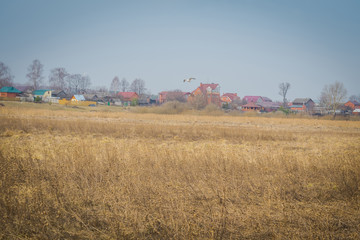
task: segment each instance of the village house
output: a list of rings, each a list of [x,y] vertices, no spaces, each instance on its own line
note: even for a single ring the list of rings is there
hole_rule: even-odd
[[[93,101],[97,102],[101,101],[101,98],[96,94],[83,94],[84,98],[85,96],[86,101]]]
[[[258,104],[253,102],[250,102],[242,106],[242,111],[256,111],[258,112],[264,110],[264,108]]]
[[[270,100],[271,101],[267,101],[256,104],[260,106],[261,106],[263,111],[266,112],[273,112],[278,110],[282,104],[282,103],[277,102],[273,102]]]
[[[270,102],[272,102],[272,100],[271,99],[267,97],[257,96],[244,96],[243,101],[247,103],[253,102],[254,103]]]
[[[289,104],[291,110],[300,112],[311,111],[312,111],[315,105],[314,101],[310,98],[296,98],[293,102]]]
[[[0,90],[0,97],[3,98],[14,98],[14,99],[21,93],[22,93],[21,91],[13,87],[2,87]]]
[[[197,96],[203,96],[205,99],[206,104],[213,104],[219,106],[221,106],[220,92],[220,88],[219,84],[213,84],[215,83],[209,84],[204,84],[200,83],[200,86],[191,93],[188,98],[188,101],[191,102],[195,100]]]
[[[38,90],[34,90],[32,93],[33,97],[35,101],[38,99],[39,99],[44,102],[58,102],[58,98],[52,98],[52,90],[46,89],[40,89]]]
[[[73,102],[86,101],[85,97],[82,95],[73,95],[73,97],[69,100]]]
[[[226,93],[222,95],[221,98],[221,102],[224,103],[230,104],[235,101],[239,101],[241,100],[239,96],[238,97],[237,93]]]
[[[63,99],[63,98],[67,98],[68,96],[65,91],[61,90],[54,90],[51,92],[51,96],[54,98]]]
[[[243,101],[247,103],[253,102],[251,103],[257,103],[264,102],[263,98],[260,96],[244,96]]]
[[[360,103],[356,101],[349,101],[345,103],[344,106],[351,108],[354,112],[355,109],[360,109]]]
[[[117,95],[121,100],[123,105],[125,106],[129,106],[131,105],[133,101],[137,101],[139,99],[139,95],[135,92],[118,92]]]

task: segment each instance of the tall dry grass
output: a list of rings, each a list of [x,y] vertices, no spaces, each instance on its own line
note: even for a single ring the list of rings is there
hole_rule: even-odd
[[[360,126],[358,122],[312,120],[308,119],[270,119],[251,117],[198,116],[138,114],[118,112],[110,113],[60,110],[54,111],[27,108],[22,111],[11,109],[0,109],[0,237],[7,239],[33,238],[38,239],[298,239],[358,239],[360,235]]]

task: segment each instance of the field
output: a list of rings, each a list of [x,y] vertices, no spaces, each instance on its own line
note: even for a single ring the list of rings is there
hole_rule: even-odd
[[[360,239],[360,121],[339,121],[311,119],[254,117],[246,116],[214,116],[181,114],[175,115],[144,113],[134,113],[114,108],[69,108],[52,105],[11,103],[6,102],[4,107],[0,107],[0,238],[7,239],[225,239]]]

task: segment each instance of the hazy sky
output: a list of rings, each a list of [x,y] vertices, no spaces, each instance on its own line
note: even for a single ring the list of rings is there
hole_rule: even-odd
[[[164,90],[180,89],[184,91],[190,91],[196,88],[199,83],[220,83],[221,92],[237,92],[239,96],[252,95],[268,96],[274,100],[281,99],[278,93],[278,85],[282,82],[292,83],[287,98],[306,97],[317,99],[324,85],[338,81],[343,82],[348,91],[348,95],[360,94],[360,1],[302,0],[295,1],[283,0],[214,1],[186,0],[139,1],[135,0],[121,1],[97,0],[0,0],[0,60],[10,67],[16,82],[25,83],[27,68],[34,59],[39,59],[44,66],[44,77],[47,82],[51,68],[64,67],[71,73],[87,73],[91,78],[93,86],[109,86],[114,76],[125,78],[130,82],[137,77],[146,81],[146,87],[154,94]],[[188,77],[197,77],[195,81],[189,84],[181,81]]]

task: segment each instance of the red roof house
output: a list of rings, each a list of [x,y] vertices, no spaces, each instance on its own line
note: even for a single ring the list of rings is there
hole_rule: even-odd
[[[263,100],[261,96],[244,96],[243,100],[244,100],[248,103],[252,102],[254,103],[258,103],[263,102]]]
[[[351,108],[352,110],[359,109],[360,109],[360,103],[356,101],[349,101],[344,104],[344,105]]]
[[[261,106],[253,102],[250,102],[242,106],[242,110],[245,111],[260,111],[265,109]]]
[[[134,99],[138,99],[139,97],[137,93],[135,92],[118,92],[117,94],[123,102],[130,102],[134,100]]]
[[[226,93],[222,95],[221,98],[221,102],[226,103],[230,103],[237,100],[240,100],[240,97],[236,94],[238,93]]]
[[[200,83],[200,86],[192,92],[188,99],[188,101],[192,101],[195,97],[201,95],[205,97],[206,104],[210,104],[211,103],[219,106],[221,105],[220,94],[220,89],[219,84],[204,84]]]

